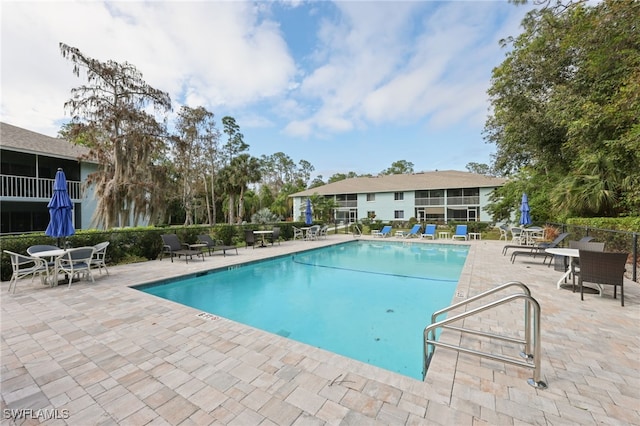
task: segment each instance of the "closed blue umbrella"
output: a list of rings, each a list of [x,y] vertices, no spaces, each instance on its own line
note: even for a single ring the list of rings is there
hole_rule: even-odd
[[[312,217],[312,213],[311,202],[309,198],[308,197],[307,201],[305,213],[305,222],[307,225],[311,225],[313,220]]]
[[[73,202],[72,203],[67,190],[66,176],[60,167],[56,174],[53,189],[53,195],[47,207],[50,213],[50,221],[44,234],[58,239],[58,245],[60,245],[60,239],[75,234],[72,217]]]
[[[520,225],[530,225],[532,222],[530,214],[530,209],[528,203],[528,198],[526,194],[527,193],[523,193],[522,198],[520,210],[521,212],[520,221]]]

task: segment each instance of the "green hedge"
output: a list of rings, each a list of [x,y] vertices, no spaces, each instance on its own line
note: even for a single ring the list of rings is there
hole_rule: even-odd
[[[280,238],[285,240],[293,238],[293,226],[300,227],[305,226],[303,222],[282,222],[266,225],[237,225],[219,224],[212,226],[205,225],[161,227],[145,227],[114,229],[108,231],[94,230],[77,230],[76,234],[60,241],[60,246],[67,242],[70,247],[92,246],[104,241],[110,241],[106,254],[106,264],[122,264],[157,259],[162,250],[161,234],[175,233],[183,243],[196,243],[198,234],[209,234],[215,239],[222,240],[225,245],[241,245],[244,241],[244,229],[269,229],[275,225],[281,228]],[[42,233],[32,233],[20,235],[9,235],[0,237],[0,245],[2,249],[18,253],[25,254],[28,247],[41,244],[52,245],[58,245],[58,240],[47,236]],[[12,273],[10,259],[3,251],[0,260],[0,280],[5,281],[10,279]]]

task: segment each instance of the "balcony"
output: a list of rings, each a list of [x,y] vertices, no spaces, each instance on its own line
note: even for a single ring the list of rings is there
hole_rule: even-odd
[[[447,205],[479,205],[480,201],[480,197],[478,196],[460,196],[458,197],[447,197]]]
[[[6,175],[0,175],[0,198],[29,199],[50,199],[53,194],[53,189],[54,179],[48,179],[22,176]],[[74,201],[79,202],[82,198],[80,181],[67,181],[67,188],[70,198]]]
[[[418,206],[443,206],[444,204],[445,198],[443,197],[432,197],[430,198],[416,198],[415,201],[415,205]]]
[[[350,200],[346,201],[342,200],[343,201],[336,201],[338,208],[356,208],[357,206],[357,200]]]

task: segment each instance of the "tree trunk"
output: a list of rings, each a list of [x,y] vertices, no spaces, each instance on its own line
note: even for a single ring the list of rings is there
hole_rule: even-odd
[[[229,224],[234,224],[235,222],[235,198],[234,194],[230,193],[229,196]]]

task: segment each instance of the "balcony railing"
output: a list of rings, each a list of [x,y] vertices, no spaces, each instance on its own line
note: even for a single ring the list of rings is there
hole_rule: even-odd
[[[53,189],[54,179],[50,179],[21,176],[7,175],[0,175],[0,197],[15,198],[43,198],[48,199],[52,197],[53,193]],[[81,181],[67,181],[67,188],[69,195],[72,200],[79,200],[82,198],[81,191]]]
[[[480,201],[478,196],[461,196],[457,197],[447,197],[447,205],[478,205]]]
[[[339,208],[352,207],[358,207],[357,200],[352,200],[354,201],[337,201],[337,204]]]
[[[453,196],[451,197],[447,197],[446,200],[447,205],[478,205],[480,201],[478,196]],[[431,198],[415,198],[415,206],[445,206],[445,197],[433,197]]]
[[[444,202],[445,198],[443,197],[433,197],[429,198],[416,198],[415,201],[415,205],[418,206],[440,206],[444,205]]]

